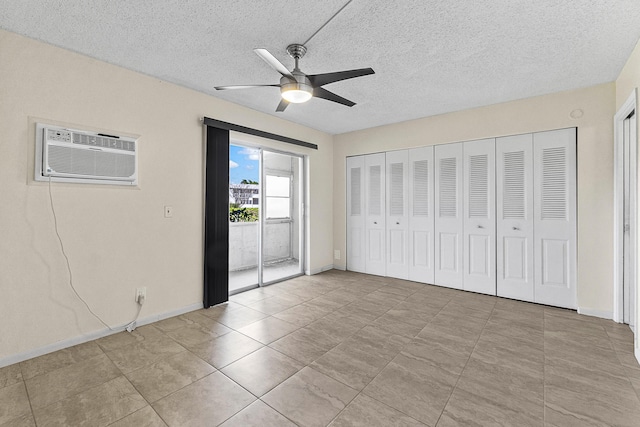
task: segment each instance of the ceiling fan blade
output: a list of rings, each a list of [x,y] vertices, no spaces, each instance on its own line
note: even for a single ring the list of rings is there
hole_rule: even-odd
[[[284,99],[281,99],[281,100],[277,107],[276,112],[282,112],[286,109],[289,104],[289,102]]]
[[[280,85],[278,84],[271,84],[267,85],[237,85],[221,86],[213,87],[217,90],[223,90],[240,89],[244,89],[262,87],[280,87]]]
[[[337,72],[318,74],[312,75],[307,75],[307,76],[314,87],[322,86],[331,83],[339,81],[363,76],[373,74],[375,74],[374,70],[370,68],[365,68],[361,69],[357,69]]]
[[[269,52],[265,49],[257,48],[253,50],[256,54],[268,64],[282,75],[294,81],[295,83],[295,78],[288,69]]]
[[[345,105],[349,107],[356,105],[357,104],[353,102],[336,94],[325,89],[320,87],[315,87],[313,90],[313,97],[320,98],[324,99]]]

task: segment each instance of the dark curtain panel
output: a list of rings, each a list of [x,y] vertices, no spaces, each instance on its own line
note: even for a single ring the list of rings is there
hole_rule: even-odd
[[[229,249],[228,245],[229,227],[228,223],[229,209],[229,131],[207,125],[206,137],[205,217],[204,244],[204,298],[203,302],[205,308],[227,301],[229,292],[228,287],[228,257]]]

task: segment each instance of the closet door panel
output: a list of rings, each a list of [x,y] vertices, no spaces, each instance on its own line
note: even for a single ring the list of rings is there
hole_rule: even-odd
[[[434,284],[435,269],[434,265],[435,259],[434,245],[435,209],[434,148],[430,146],[408,150],[409,171],[408,183],[409,189],[408,206],[409,224],[409,279],[413,281]]]
[[[534,164],[534,228],[535,302],[569,308],[576,308],[576,165],[576,129],[572,128],[533,134]]]
[[[504,263],[503,267],[505,279],[523,282],[527,281],[527,268],[528,262],[527,257],[531,255],[531,251],[527,247],[529,241],[527,238],[517,237],[505,237],[503,250],[504,254]]]
[[[365,272],[365,209],[364,156],[358,156],[356,157],[348,157],[346,174],[347,182],[347,264],[346,268],[351,271],[360,272]]]
[[[408,227],[409,223],[408,216],[408,150],[386,152],[386,193],[387,201],[386,205],[387,255],[386,276],[404,279],[408,279],[409,271],[409,263],[408,254],[409,250]]]
[[[464,276],[463,289],[492,295],[496,294],[496,242],[495,197],[495,139],[482,140],[465,142],[463,146],[464,158],[464,265]]]
[[[435,162],[436,170],[435,177],[436,201],[435,206],[436,210],[435,231],[436,235],[435,244],[435,284],[458,289],[463,289],[463,153],[463,143],[435,146]]]
[[[533,135],[528,134],[496,138],[497,222],[497,295],[527,301],[534,301],[533,226]]]
[[[369,274],[380,275],[384,276],[386,274],[385,215],[386,208],[385,199],[385,172],[386,166],[384,153],[365,155],[365,188],[366,186],[365,208],[365,272]]]

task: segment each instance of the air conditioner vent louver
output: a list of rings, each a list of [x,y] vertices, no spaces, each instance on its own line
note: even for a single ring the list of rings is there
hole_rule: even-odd
[[[52,180],[56,181],[129,185],[137,185],[137,145],[136,140],[129,138],[102,135],[84,131],[80,131],[39,124],[37,128],[36,149],[36,164],[35,179],[43,181]]]
[[[134,156],[118,154],[116,153],[86,150],[79,150],[72,148],[62,147],[51,145],[48,149],[49,151],[47,173],[52,175],[57,174],[67,174],[89,176],[93,176],[97,178],[126,178],[132,176],[135,171],[135,160]]]

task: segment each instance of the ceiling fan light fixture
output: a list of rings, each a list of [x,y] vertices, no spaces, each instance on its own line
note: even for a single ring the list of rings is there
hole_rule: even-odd
[[[305,46],[300,44],[292,44],[287,47],[287,52],[295,61],[295,66],[291,71],[286,67],[265,48],[257,48],[253,51],[272,68],[281,75],[279,84],[216,86],[215,90],[240,89],[259,87],[279,87],[281,92],[281,99],[275,111],[283,112],[290,103],[305,103],[313,97],[326,100],[344,105],[348,107],[354,107],[355,103],[323,88],[322,86],[339,81],[375,74],[372,68],[365,68],[318,74],[308,75],[301,71],[299,67],[299,61],[305,54],[307,50]]]
[[[302,83],[291,83],[282,85],[281,90],[281,94],[282,98],[291,103],[302,103],[306,102],[311,99],[313,92],[313,88],[309,85]]]

